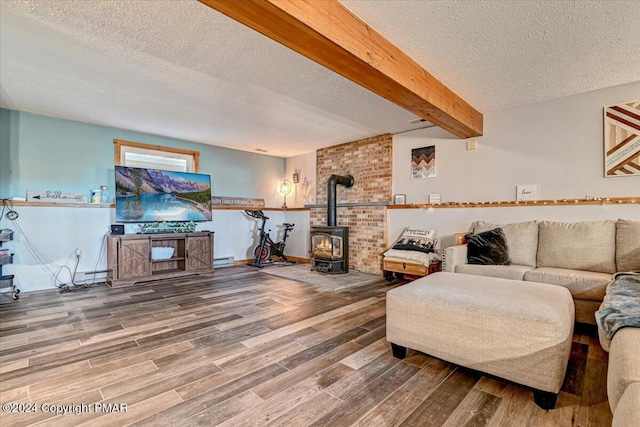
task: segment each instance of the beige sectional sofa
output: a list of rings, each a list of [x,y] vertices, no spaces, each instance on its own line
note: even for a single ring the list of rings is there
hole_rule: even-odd
[[[471,232],[475,234],[500,227],[504,231],[512,265],[473,265],[467,263],[467,245],[453,246],[445,249],[443,271],[544,283],[566,287],[571,292],[576,308],[576,322],[595,324],[594,314],[598,309],[605,294],[606,287],[615,272],[622,271],[640,270],[640,221],[621,219],[570,223],[550,221],[533,221],[499,225],[478,221],[473,223]]]
[[[640,425],[640,328],[625,327],[619,330],[614,336],[609,345],[602,340],[604,349],[609,351],[609,361],[607,377],[607,391],[609,403],[613,415],[613,427],[628,427]]]
[[[637,307],[640,302],[639,290],[634,293],[618,284],[619,288],[615,291],[611,288],[615,286],[612,282],[607,288],[607,294],[600,310],[600,322],[598,322],[598,331],[600,342],[604,350],[608,351],[607,393],[610,407],[613,414],[613,427],[628,427],[640,425],[640,328],[626,326],[617,330],[611,339],[607,338],[605,323],[611,325],[603,320],[607,315],[611,315],[620,322],[625,319],[623,323],[627,325],[633,325],[638,323],[634,320],[638,314]],[[621,313],[626,313],[627,317]]]

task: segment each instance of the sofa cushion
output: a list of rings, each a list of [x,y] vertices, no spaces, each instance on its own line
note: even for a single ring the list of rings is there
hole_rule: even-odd
[[[630,384],[640,382],[640,359],[637,357],[640,353],[640,328],[623,328],[616,333],[612,339],[609,351],[609,363],[607,379],[607,393],[612,411],[615,411],[619,401],[625,390]]]
[[[551,267],[607,273],[616,273],[615,256],[615,247],[616,225],[613,220],[570,223],[543,221],[539,224],[539,239],[537,257],[537,267]]]
[[[636,221],[619,219],[616,224],[616,263],[617,271],[627,271],[640,270],[640,221]]]
[[[465,274],[501,278],[515,280],[523,280],[525,272],[533,269],[533,267],[517,265],[485,265],[463,264],[461,265],[456,265],[455,272]]]
[[[490,265],[510,265],[511,262],[505,236],[501,228],[496,229],[472,235],[470,234],[466,236],[467,240],[467,261],[469,264]]]
[[[577,323],[581,323],[588,324],[596,326],[595,313],[599,308],[601,304],[601,301],[590,301],[579,299],[574,299],[574,303],[576,311],[575,315],[575,319]]]
[[[579,299],[591,301],[602,301],[606,291],[606,286],[613,279],[611,274],[586,271],[545,267],[541,267],[525,272],[524,277],[524,281],[541,282],[566,287],[571,293],[574,299]]]
[[[613,414],[612,427],[637,427],[640,419],[640,382],[636,382],[628,386],[618,403],[615,413]]]
[[[489,223],[482,221],[475,221],[472,226],[472,232],[475,234],[501,227],[505,235],[512,263],[518,265],[536,267],[536,255],[538,247],[538,221],[534,221],[514,223],[499,225]]]

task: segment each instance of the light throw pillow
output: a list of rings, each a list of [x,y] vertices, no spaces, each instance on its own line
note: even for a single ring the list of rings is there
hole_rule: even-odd
[[[608,273],[616,273],[615,255],[616,223],[612,219],[602,221],[596,221],[569,223],[549,221],[542,221],[539,226],[539,248],[537,256],[537,267],[552,267]]]
[[[392,249],[410,251],[415,251],[427,253],[435,252],[437,244],[437,233],[435,229],[417,229],[406,227],[397,242],[393,245]]]
[[[505,235],[510,257],[512,264],[525,266],[536,267],[536,258],[538,247],[538,221],[533,221],[513,223],[498,225],[482,221],[477,221],[472,224],[472,232],[476,234],[498,228],[502,228]]]
[[[471,234],[467,235],[467,264],[492,265],[510,265],[511,261],[509,255],[509,251],[504,233],[501,228],[500,228],[476,234]]]
[[[618,219],[616,226],[616,263],[617,271],[629,271],[640,270],[640,221],[636,221],[623,219]]]

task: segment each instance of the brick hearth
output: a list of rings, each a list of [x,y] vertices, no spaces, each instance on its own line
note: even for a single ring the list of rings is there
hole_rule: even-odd
[[[392,149],[392,135],[386,134],[374,137],[342,144],[318,150],[316,163],[317,203],[326,205],[326,183],[331,174],[342,175],[352,174],[355,182],[353,188],[337,187],[337,203],[388,203],[391,199]],[[337,225],[350,226],[350,268],[367,273],[380,274],[382,267],[382,253],[387,249],[386,228],[386,208],[382,206],[338,206]],[[326,207],[311,208],[310,221],[312,226],[327,224]]]

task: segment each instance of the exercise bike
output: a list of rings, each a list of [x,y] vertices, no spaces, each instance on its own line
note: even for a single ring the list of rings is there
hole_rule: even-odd
[[[253,262],[248,264],[249,265],[261,268],[265,266],[265,264],[273,264],[277,263],[273,259],[274,256],[280,258],[283,263],[295,263],[295,261],[289,261],[285,255],[284,255],[285,243],[289,233],[293,230],[295,224],[283,223],[284,229],[283,239],[278,242],[274,242],[270,237],[270,229],[265,233],[265,229],[266,222],[269,218],[265,216],[262,210],[245,210],[245,213],[250,217],[262,220],[262,222],[259,235],[260,239],[253,252],[254,256]]]

